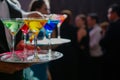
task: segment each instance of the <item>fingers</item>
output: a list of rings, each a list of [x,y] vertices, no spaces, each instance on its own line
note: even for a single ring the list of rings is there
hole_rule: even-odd
[[[29,50],[34,50],[34,46],[30,45],[28,45],[25,47]]]
[[[27,45],[26,48],[29,50],[34,50],[35,47],[31,45]],[[38,51],[41,50],[41,49],[38,45],[37,48]]]
[[[30,13],[27,15],[27,17],[32,18],[41,18],[42,16],[43,15],[39,12],[35,11]]]
[[[12,65],[17,66],[15,67],[16,71],[19,71],[31,66],[33,64],[26,64],[22,63],[24,64],[14,64]]]
[[[23,40],[21,40],[17,45],[16,49],[19,50],[23,50],[25,45]],[[28,50],[34,50],[35,47],[33,45],[27,44],[26,47]],[[41,50],[40,47],[37,47],[37,50]]]
[[[29,14],[28,17],[31,18],[40,18],[41,16],[35,13],[33,14]]]
[[[16,49],[19,50],[23,50],[24,46],[24,41],[22,40],[17,44]]]
[[[11,74],[17,71],[19,71],[32,65],[33,64],[19,64],[15,63],[17,64],[3,62],[0,62],[0,66],[1,64],[0,68],[0,72],[7,73]]]

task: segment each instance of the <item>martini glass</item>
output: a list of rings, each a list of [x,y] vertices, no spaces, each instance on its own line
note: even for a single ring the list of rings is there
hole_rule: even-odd
[[[26,47],[27,45],[26,36],[28,32],[29,27],[25,24],[24,24],[21,29],[22,33],[23,31],[24,37],[24,42],[25,46],[24,44],[24,49],[23,53],[24,57],[25,57],[27,53],[27,48]],[[24,59],[25,59],[26,58],[24,58]]]
[[[49,18],[50,20],[50,16],[51,18],[53,14],[46,14],[48,15],[44,14],[43,17],[48,19],[48,23],[47,21],[48,24],[50,21]],[[43,40],[47,40],[46,35],[47,32],[44,26],[43,30],[44,30],[43,36]],[[46,24],[46,25],[47,25],[47,24]]]
[[[14,49],[15,45],[15,36],[22,26],[24,22],[23,22],[22,18],[10,18],[12,19],[7,18],[6,19],[2,19],[2,21],[4,25],[10,32],[12,36],[12,44],[11,49],[12,55],[10,59],[10,60],[14,61],[18,61],[22,59],[18,58],[18,55],[17,57],[16,53]]]
[[[61,38],[60,33],[60,27],[64,21],[67,17],[67,15],[65,14],[62,15],[58,14],[54,14],[53,17],[53,19],[56,19],[60,21],[57,26],[58,30],[58,39],[60,39]]]
[[[45,29],[48,36],[49,42],[48,47],[49,45],[48,54],[50,60],[51,57],[51,50],[52,52],[51,47],[51,35],[53,31],[57,25],[60,21],[58,20],[52,20],[50,18],[44,27],[44,29]]]
[[[37,36],[38,36],[38,34],[45,24],[46,24],[47,21],[47,19],[43,19],[43,18],[26,18],[26,19],[24,19],[25,24],[29,27],[29,30],[34,34],[32,35],[34,39],[34,46],[35,46],[35,49],[34,49],[35,53],[34,53],[34,59],[35,61],[39,61],[40,59],[39,59],[38,52],[37,52]],[[34,36],[33,36],[34,35]]]

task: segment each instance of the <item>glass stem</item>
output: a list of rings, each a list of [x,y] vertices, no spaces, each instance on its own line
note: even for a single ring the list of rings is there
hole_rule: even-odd
[[[51,50],[52,52],[51,47],[51,33],[49,33],[48,36],[49,41],[48,46],[48,54],[50,60],[51,58]]]
[[[58,32],[58,39],[60,39],[61,38],[60,33],[60,24],[59,22],[57,26]]]
[[[46,30],[44,28],[44,36],[43,34],[44,38],[43,38],[45,41],[46,37]]]
[[[12,49],[11,47],[12,51],[11,49],[12,53],[12,56],[14,59],[15,55],[16,55],[14,49],[15,51],[14,47],[15,43],[15,37],[16,36],[12,35],[12,41],[13,39],[12,44]]]
[[[27,47],[26,38],[26,34],[24,34],[24,53],[22,54],[26,55],[27,51],[26,45]]]
[[[34,55],[35,59],[36,59],[40,58],[38,57],[37,46],[37,37],[38,36],[34,35],[34,43],[35,49],[34,47],[35,54]]]

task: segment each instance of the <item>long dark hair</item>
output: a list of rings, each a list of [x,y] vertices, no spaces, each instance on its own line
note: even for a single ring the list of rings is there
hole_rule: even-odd
[[[119,17],[120,17],[120,5],[116,4],[111,5],[110,7],[112,10],[112,12],[116,12]]]
[[[46,3],[42,0],[33,0],[30,4],[30,9],[28,10],[32,11],[36,11],[37,8],[40,8]]]

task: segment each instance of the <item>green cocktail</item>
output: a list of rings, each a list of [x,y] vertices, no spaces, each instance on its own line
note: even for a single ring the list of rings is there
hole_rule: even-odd
[[[22,19],[23,18],[10,18],[12,19],[8,18],[6,19],[1,19],[4,25],[10,32],[12,36],[12,45],[10,51],[11,49],[12,55],[10,59],[10,60],[17,61],[22,59],[18,58],[16,54],[14,49],[15,41],[15,36],[22,26],[24,22]]]

